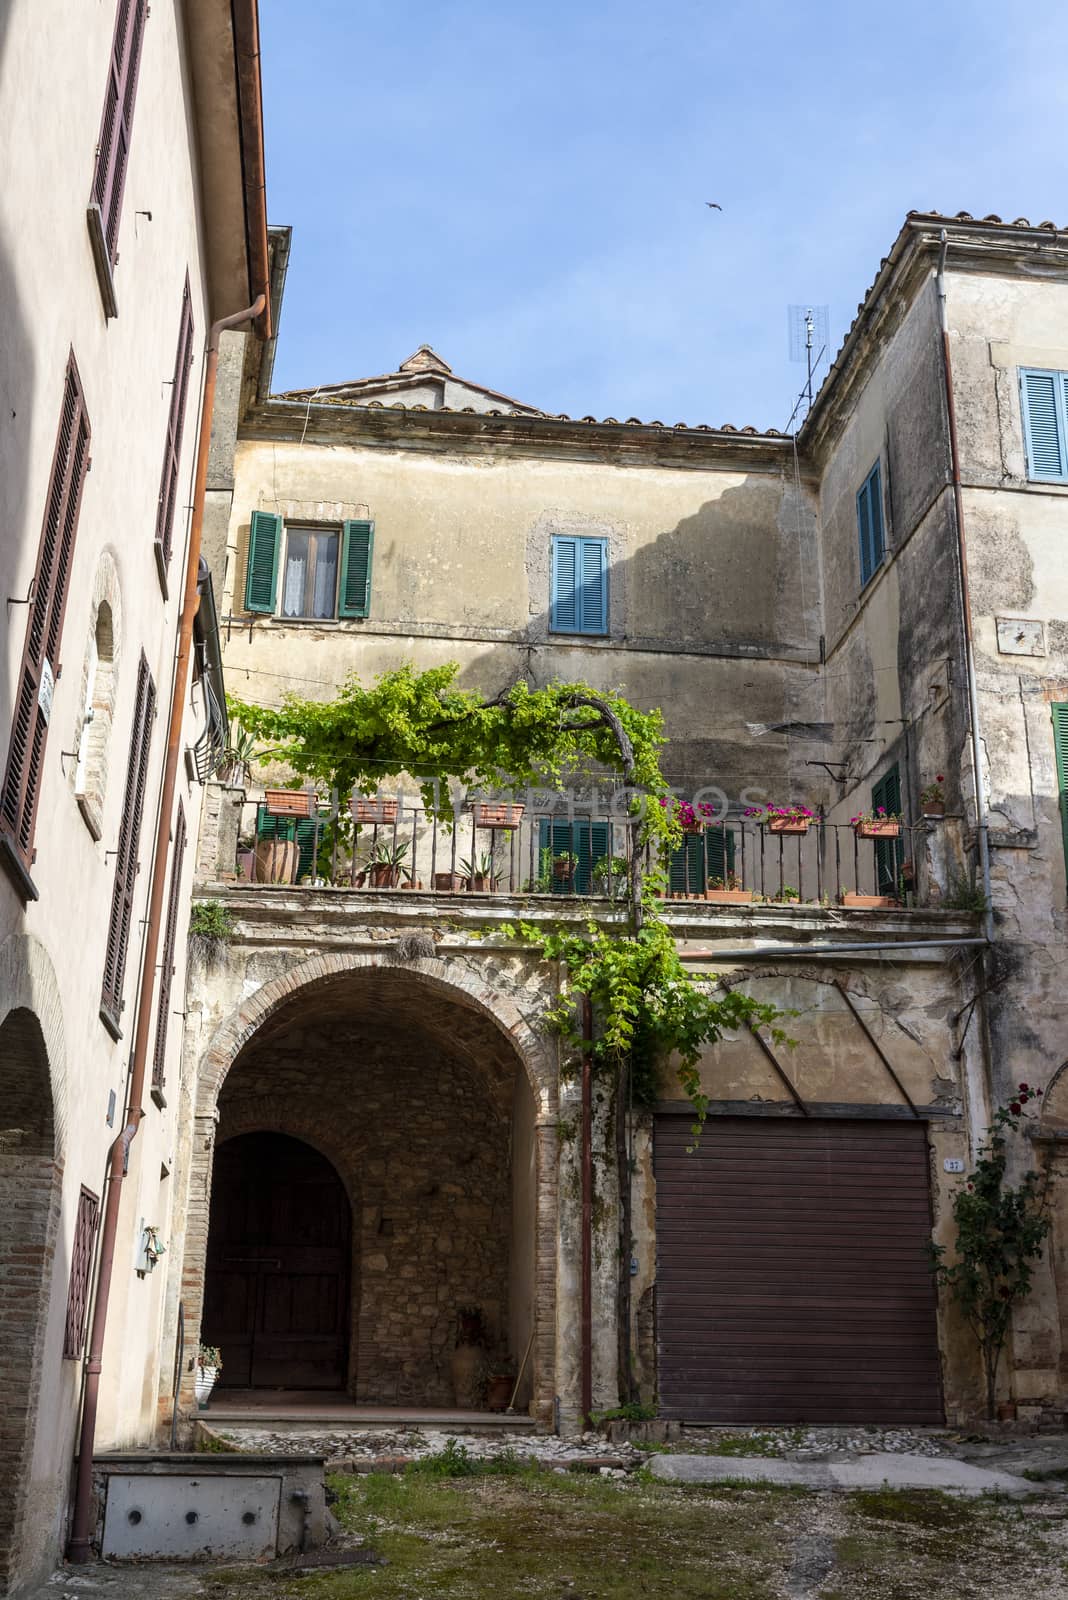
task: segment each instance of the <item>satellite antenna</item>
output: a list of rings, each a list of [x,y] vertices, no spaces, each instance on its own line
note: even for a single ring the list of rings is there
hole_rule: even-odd
[[[829,332],[829,309],[827,305],[817,306],[800,304],[788,306],[788,318],[790,357],[792,361],[806,363],[806,382],[801,398],[807,399],[807,405],[810,409],[813,401],[813,376],[820,359],[827,348]]]

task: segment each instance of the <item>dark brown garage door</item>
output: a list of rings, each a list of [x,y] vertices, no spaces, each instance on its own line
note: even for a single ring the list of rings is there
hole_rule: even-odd
[[[654,1129],[657,1194],[657,1326],[661,1415],[693,1421],[939,1423],[942,1413],[933,1281],[924,1245],[930,1236],[926,1127],[920,1123],[710,1117],[693,1155],[689,1116],[660,1116]]]

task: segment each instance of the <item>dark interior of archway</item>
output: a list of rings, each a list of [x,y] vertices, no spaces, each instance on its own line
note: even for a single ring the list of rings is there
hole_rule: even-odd
[[[336,1389],[344,1386],[347,1365],[351,1212],[344,1186],[330,1162],[302,1140],[275,1133],[253,1133],[227,1140],[216,1151],[212,1190],[202,1342],[222,1348],[224,1363],[221,1381],[226,1387]]]
[[[217,1167],[227,1148],[265,1130],[305,1140],[330,1160],[353,1207],[353,1244],[349,1282],[349,1365],[343,1383],[359,1402],[438,1406],[454,1404],[450,1367],[460,1306],[478,1305],[484,1313],[492,1357],[508,1352],[509,1259],[511,1220],[511,1123],[519,1057],[498,1029],[482,1014],[418,983],[407,971],[386,968],[331,981],[298,995],[247,1042],[220,1092]],[[212,1250],[224,1209],[242,1215],[242,1185],[276,1187],[276,1172],[258,1177],[247,1169],[244,1179],[221,1178],[212,1193]],[[223,1347],[224,1382],[234,1381],[227,1338],[209,1305],[218,1305],[215,1272],[210,1258],[202,1337]],[[242,1382],[312,1388],[303,1369],[250,1365]]]

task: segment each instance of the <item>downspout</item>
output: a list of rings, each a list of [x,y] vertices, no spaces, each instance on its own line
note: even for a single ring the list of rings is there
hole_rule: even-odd
[[[581,1025],[583,1044],[581,1088],[581,1303],[580,1312],[581,1334],[580,1404],[583,1430],[589,1429],[592,1407],[592,1062],[589,1047],[592,1043],[592,1003],[586,994],[580,997]]]
[[[79,1440],[77,1474],[68,1557],[73,1563],[91,1560],[90,1513],[93,1456],[103,1350],[124,1176],[128,1168],[129,1149],[144,1113],[141,1103],[144,1091],[155,978],[166,885],[173,804],[184,717],[184,705],[194,620],[199,601],[198,582],[210,440],[221,334],[262,316],[268,303],[265,291],[248,307],[211,325],[207,352],[194,485],[193,505],[182,608],[179,620],[176,661],[144,948],[137,1002],[136,1022],[125,1125],[109,1151],[110,1177],[103,1219]]]
[[[940,319],[945,393],[947,408],[957,540],[958,567],[970,719],[979,862],[985,906],[983,928],[985,939],[992,943],[994,930],[992,906],[988,815],[982,781],[982,747],[974,656],[973,633],[964,524],[964,512],[949,336],[945,279],[945,265],[948,248],[947,232],[942,228],[936,278]]]

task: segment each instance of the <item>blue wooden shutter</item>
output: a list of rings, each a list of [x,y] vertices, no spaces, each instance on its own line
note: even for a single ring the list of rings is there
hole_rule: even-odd
[[[1068,414],[1068,374],[1045,371],[1023,370],[1021,374],[1021,403],[1028,468],[1030,479],[1061,480],[1066,477],[1065,425]]]
[[[1062,827],[1062,835],[1066,868],[1068,873],[1068,702],[1052,703],[1051,710],[1053,723],[1059,805]]]
[[[588,634],[604,634],[607,630],[607,554],[606,541],[602,539],[587,538],[580,540],[581,580],[579,615],[579,631]]]
[[[553,632],[577,632],[579,627],[578,594],[578,539],[556,536],[552,542],[552,565],[550,627]]]
[[[338,610],[339,617],[365,617],[369,616],[374,523],[370,521],[351,520],[344,522]]]
[[[275,609],[276,600],[278,556],[281,539],[282,519],[278,514],[255,510],[251,515],[250,535],[245,590],[245,607],[247,611],[271,614]]]

